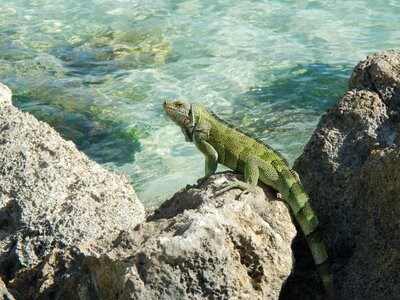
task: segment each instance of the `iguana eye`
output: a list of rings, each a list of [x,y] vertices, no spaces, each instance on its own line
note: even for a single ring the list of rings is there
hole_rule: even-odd
[[[185,118],[183,122],[186,126],[187,125],[191,122],[190,121],[187,117],[186,120]]]

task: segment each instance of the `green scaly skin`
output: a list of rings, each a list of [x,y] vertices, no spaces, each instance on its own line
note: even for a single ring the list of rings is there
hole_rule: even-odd
[[[277,190],[289,205],[305,236],[329,299],[336,299],[332,273],[328,258],[325,244],[321,238],[318,228],[318,220],[310,205],[309,198],[302,188],[298,175],[295,171],[290,169],[284,158],[276,151],[264,143],[249,136],[223,121],[213,114],[210,114],[199,104],[177,100],[164,102],[163,107],[166,115],[180,127],[187,142],[194,142],[195,146],[205,155],[205,176],[199,179],[198,183],[202,182],[211,175],[215,173],[219,162],[220,163],[237,172],[244,174],[245,182],[237,180],[224,184],[219,191],[221,193],[233,188],[239,188],[245,194],[253,190],[257,185],[259,180]]]

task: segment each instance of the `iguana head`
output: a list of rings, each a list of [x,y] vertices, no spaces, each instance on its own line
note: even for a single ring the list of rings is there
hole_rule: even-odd
[[[193,130],[195,125],[193,109],[192,104],[184,101],[178,100],[172,101],[165,101],[163,104],[163,108],[166,115],[180,127],[185,137],[185,141],[193,141]]]

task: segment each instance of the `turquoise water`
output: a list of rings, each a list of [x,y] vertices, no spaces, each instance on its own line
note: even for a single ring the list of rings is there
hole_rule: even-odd
[[[400,48],[400,1],[208,1],[194,0],[180,1],[68,0],[0,1],[0,80],[13,90],[15,105],[52,125],[66,138],[74,141],[81,150],[108,168],[125,175],[134,186],[143,202],[149,207],[163,201],[180,188],[203,175],[203,158],[191,144],[185,143],[180,131],[163,116],[161,103],[167,99],[182,98],[203,103],[228,121],[241,127],[274,146],[291,162],[299,155],[312,133],[321,115],[345,92],[348,78],[355,64],[371,53],[391,48]]]

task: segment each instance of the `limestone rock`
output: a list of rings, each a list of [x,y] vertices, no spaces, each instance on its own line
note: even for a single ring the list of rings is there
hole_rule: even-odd
[[[11,98],[12,94],[10,89],[6,86],[0,83],[0,109],[4,109],[7,105],[8,106],[12,105]]]
[[[303,154],[295,163],[294,167],[299,174],[317,212],[333,264],[338,290],[343,299],[396,299],[400,293],[400,245],[398,241],[400,234],[399,218],[400,208],[400,158],[400,52],[392,50],[381,53],[376,53],[357,65],[349,81],[349,91],[321,119]],[[305,275],[298,273],[297,278]]]
[[[15,300],[15,299],[11,293],[8,290],[6,286],[0,277],[0,299],[9,300]]]
[[[239,191],[234,189],[215,198],[215,185],[220,183],[227,177],[232,178],[232,174],[218,174],[211,177],[201,189],[190,189],[179,192],[148,217],[146,222],[117,234],[83,244],[76,248],[54,254],[29,273],[16,278],[10,285],[16,292],[25,290],[26,277],[37,278],[36,286],[32,287],[30,296],[34,298],[49,299],[63,294],[63,299],[255,299],[278,299],[281,287],[292,270],[292,260],[291,243],[296,231],[286,204],[265,189],[259,188],[240,199],[236,199]],[[70,274],[62,279],[60,274]]]
[[[55,249],[76,245],[84,241],[100,237],[115,231],[129,229],[144,220],[144,209],[131,186],[120,176],[106,170],[77,150],[73,143],[65,141],[50,126],[19,110],[11,105],[11,91],[0,83],[0,250],[0,274],[6,283],[21,269],[34,266]]]
[[[398,111],[398,107],[400,106],[400,88],[399,84],[400,80],[400,52],[396,50],[389,50],[385,52],[376,53],[367,57],[367,59],[358,63],[351,76],[349,82],[349,90],[356,89],[360,90],[367,89],[376,92],[385,104],[392,110]]]

